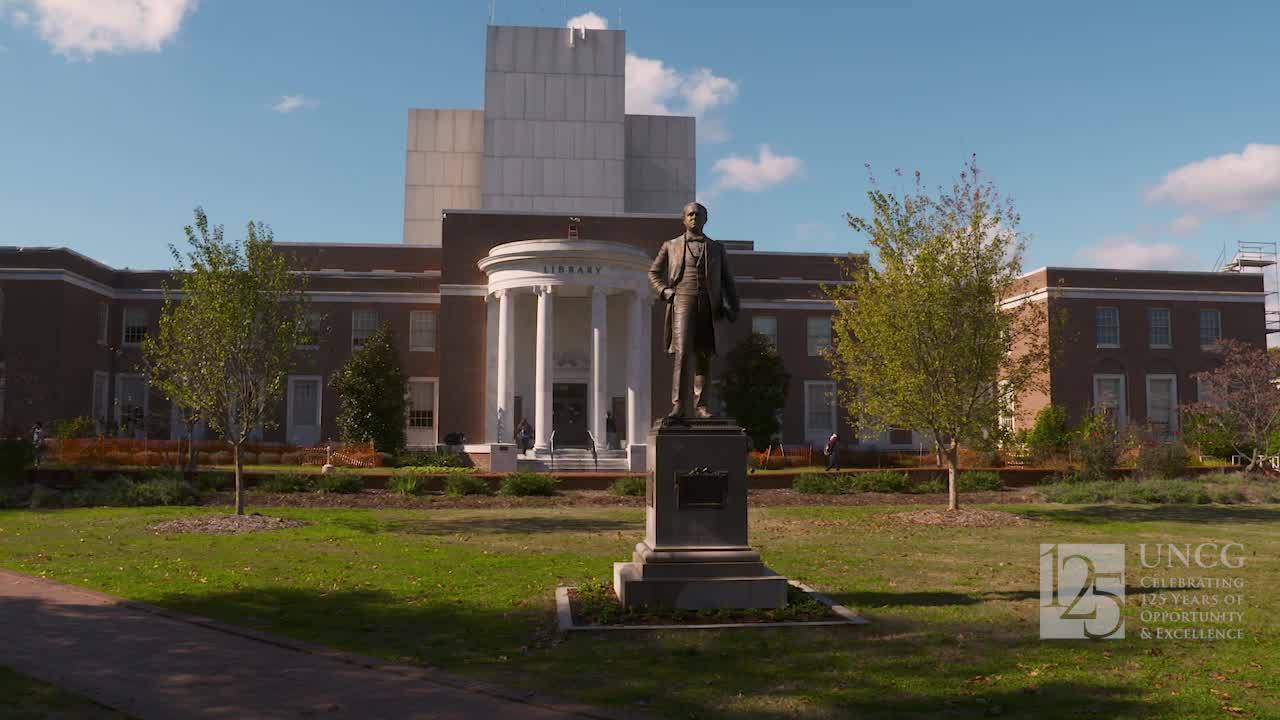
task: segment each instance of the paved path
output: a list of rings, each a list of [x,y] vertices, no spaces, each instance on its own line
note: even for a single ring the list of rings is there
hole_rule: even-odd
[[[384,665],[380,661],[327,650],[160,609],[26,575],[0,570],[0,663],[146,720],[154,718],[511,718],[517,720],[568,720],[578,718],[618,718],[622,715],[550,701],[460,679],[429,669]]]

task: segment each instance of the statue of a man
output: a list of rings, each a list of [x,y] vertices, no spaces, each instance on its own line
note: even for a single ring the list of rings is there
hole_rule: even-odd
[[[720,321],[735,322],[739,311],[739,301],[724,245],[702,234],[708,215],[706,208],[697,202],[685,206],[681,214],[686,231],[682,235],[664,243],[650,267],[649,278],[651,286],[661,299],[667,303],[664,340],[668,354],[673,356],[672,408],[666,420],[678,420],[690,417],[706,418],[712,416],[706,404],[708,399],[710,361],[719,346],[716,336]]]

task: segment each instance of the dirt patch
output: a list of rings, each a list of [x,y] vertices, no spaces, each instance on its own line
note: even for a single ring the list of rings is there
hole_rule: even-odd
[[[972,508],[961,508],[953,511],[942,509],[931,509],[889,514],[876,519],[880,522],[899,525],[927,525],[957,527],[1002,527],[1028,525],[1034,522],[1027,518],[1006,512]]]
[[[154,525],[150,529],[155,532],[164,533],[234,534],[300,527],[307,523],[296,520],[272,517],[254,513],[246,515],[220,514],[182,518]]]

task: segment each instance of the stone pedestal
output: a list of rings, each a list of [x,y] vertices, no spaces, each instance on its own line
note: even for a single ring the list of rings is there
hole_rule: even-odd
[[[614,563],[614,588],[623,605],[686,609],[742,608],[778,608],[786,603],[787,580],[766,567],[747,541],[746,460],[750,442],[743,430],[728,418],[713,418],[670,427],[655,426],[648,438],[647,522],[645,540],[637,544],[630,563]]]
[[[490,472],[515,472],[517,468],[517,450],[515,445],[508,443],[489,443]]]

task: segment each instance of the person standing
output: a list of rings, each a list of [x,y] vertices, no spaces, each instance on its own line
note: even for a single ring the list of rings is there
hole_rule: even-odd
[[[38,468],[45,441],[45,433],[41,421],[36,421],[33,426],[32,433],[32,440],[34,459],[34,465]]]
[[[606,442],[606,448],[612,450],[618,448],[618,431],[615,419],[611,411],[607,411],[605,420]]]
[[[826,443],[824,450],[824,454],[827,458],[826,470],[840,470],[838,456],[839,451],[838,444],[838,434],[832,433]]]

